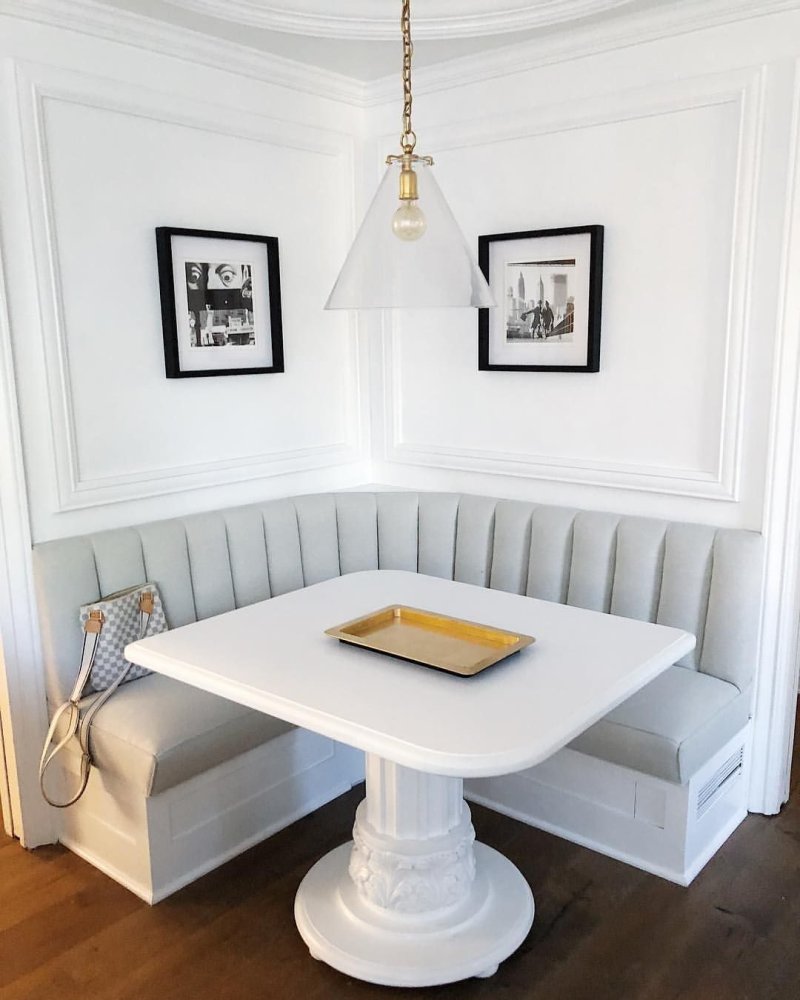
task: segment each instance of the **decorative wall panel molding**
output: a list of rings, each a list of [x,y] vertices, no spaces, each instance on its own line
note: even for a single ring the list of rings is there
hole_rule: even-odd
[[[552,107],[519,116],[426,129],[427,147],[438,153],[645,118],[655,118],[681,111],[728,105],[736,107],[739,121],[738,148],[730,261],[721,406],[715,416],[719,458],[710,468],[682,468],[667,464],[634,464],[594,461],[566,454],[554,457],[533,453],[456,447],[435,440],[436,426],[430,426],[430,440],[409,440],[403,418],[403,385],[406,378],[393,316],[385,321],[383,437],[387,462],[646,491],[712,500],[737,501],[741,474],[744,382],[747,368],[747,334],[750,324],[750,293],[763,112],[764,68],[709,76],[585,102],[582,107]],[[378,146],[381,153],[393,140],[386,135]]]
[[[351,193],[354,164],[354,138],[293,123],[177,98],[167,94],[84,75],[19,64],[16,71],[29,191],[30,226],[34,236],[47,371],[47,378],[59,512],[85,508],[355,462],[363,458],[361,451],[359,363],[355,321],[351,318],[347,340],[345,437],[309,447],[268,450],[213,461],[137,468],[123,474],[91,478],[82,471],[81,454],[91,443],[79,439],[76,420],[76,389],[69,356],[63,288],[58,255],[59,236],[55,224],[53,184],[44,111],[50,102],[60,102],[202,130],[227,137],[242,138],[280,148],[309,152],[329,159],[344,181],[345,198]]]
[[[42,743],[47,727],[44,675],[40,669],[31,669],[42,660],[39,626],[33,594],[31,559],[31,540],[17,392],[15,378],[3,259],[0,253],[0,633],[2,637],[2,656],[0,662],[0,761],[9,771],[2,775],[4,819],[7,831],[20,838],[23,845],[30,848],[54,841],[55,826],[52,813],[45,803],[38,788],[37,773],[38,744]]]
[[[761,667],[756,678],[753,745],[753,792],[750,809],[775,814],[789,797],[792,742],[796,723],[800,586],[800,370],[800,287],[796,278],[800,267],[800,58],[794,62],[793,108],[781,280],[778,298],[778,321],[766,479],[769,484],[763,518],[766,549],[760,656]]]

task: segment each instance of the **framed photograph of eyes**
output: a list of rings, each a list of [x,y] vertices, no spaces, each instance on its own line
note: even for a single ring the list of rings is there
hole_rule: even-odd
[[[278,243],[277,237],[177,228],[158,227],[156,237],[166,374],[168,378],[178,378],[284,372]]]
[[[603,260],[603,225],[494,234],[479,237],[479,264],[493,292],[497,307],[479,310],[478,323],[479,371],[598,372],[600,365],[600,336]]]

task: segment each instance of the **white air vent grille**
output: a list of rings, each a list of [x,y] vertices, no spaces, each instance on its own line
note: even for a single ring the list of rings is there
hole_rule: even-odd
[[[696,815],[698,819],[711,807],[721,793],[725,785],[738,775],[742,771],[744,755],[744,744],[725,761],[700,789],[698,793]]]

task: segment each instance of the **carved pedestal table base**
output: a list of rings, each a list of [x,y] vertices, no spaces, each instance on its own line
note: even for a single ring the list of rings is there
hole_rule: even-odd
[[[532,892],[516,867],[499,853],[475,840],[469,809],[464,801],[461,779],[422,773],[367,754],[367,796],[357,809],[352,843],[341,846],[321,859],[302,881],[294,904],[296,924],[312,955],[344,973],[374,983],[409,987],[442,984],[474,976],[488,976],[521,944],[531,927],[534,911]]]
[[[524,940],[533,919],[533,898],[521,874],[497,852],[475,843],[460,778],[508,774],[539,764],[693,648],[696,638],[679,630],[407,571],[373,570],[345,574],[133,643],[125,651],[132,662],[367,752],[367,798],[358,811],[353,842],[324,857],[304,879],[295,902],[298,927],[312,954],[345,973],[381,984],[424,986],[490,973]],[[371,609],[396,604],[436,609],[436,613],[528,634],[535,629],[539,641],[496,669],[468,682],[322,638],[332,622],[353,620]]]

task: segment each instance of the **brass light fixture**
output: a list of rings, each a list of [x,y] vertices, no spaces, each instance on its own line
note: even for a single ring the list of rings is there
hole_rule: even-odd
[[[402,0],[401,27],[403,46],[403,108],[400,153],[386,157],[387,170],[358,232],[326,304],[325,309],[352,308],[488,307],[495,305],[491,292],[432,174],[433,158],[415,153],[417,138],[412,126],[412,94],[411,71],[413,44],[411,39],[410,0]]]
[[[413,100],[411,78],[411,64],[413,53],[413,45],[411,41],[410,10],[410,0],[402,0],[401,27],[403,42],[403,68],[402,73],[404,100],[403,111],[403,131],[400,141],[402,152],[400,156],[390,155],[387,159],[387,165],[400,162],[399,196],[400,204],[392,219],[392,228],[396,237],[408,241],[413,241],[422,237],[427,229],[427,221],[422,210],[418,204],[418,183],[414,165],[420,158],[415,155],[416,136],[413,130],[411,117]],[[432,167],[433,163],[432,157],[425,157],[425,162]]]

